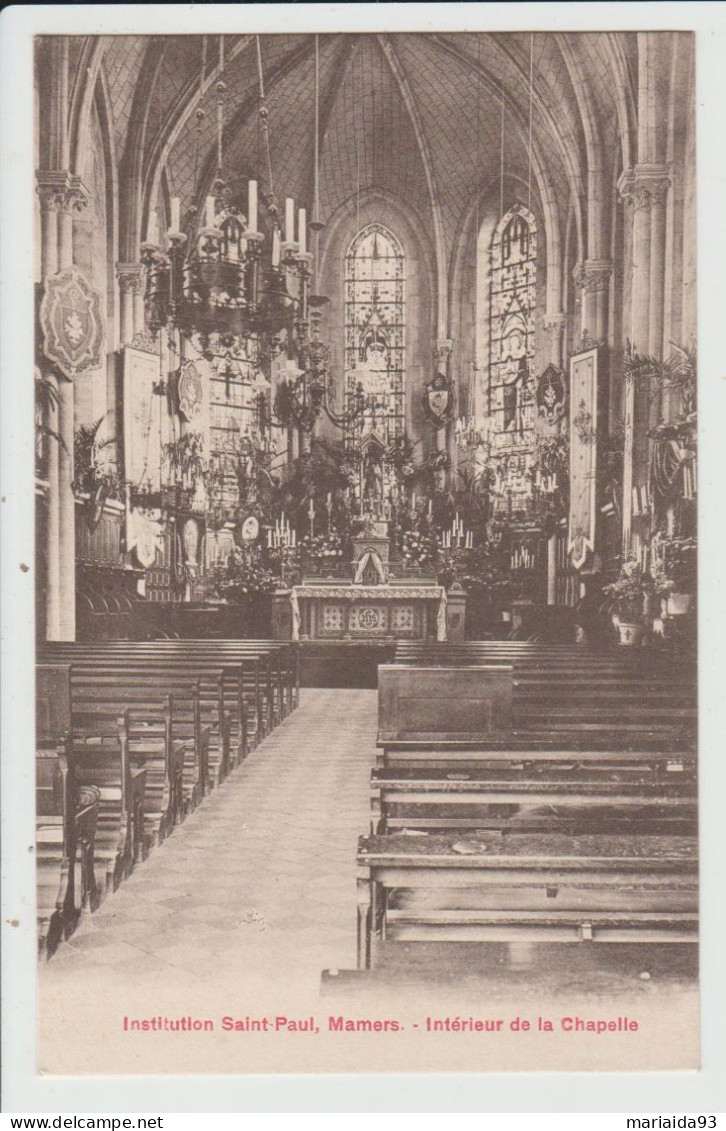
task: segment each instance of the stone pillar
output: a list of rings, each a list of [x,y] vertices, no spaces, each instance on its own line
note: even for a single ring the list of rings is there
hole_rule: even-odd
[[[58,463],[59,529],[58,552],[58,572],[60,605],[59,640],[74,640],[76,635],[75,534],[75,497],[71,487],[73,476],[74,424],[74,407],[73,384],[68,380],[59,383],[59,434],[62,442],[59,446]]]
[[[547,547],[547,604],[551,606],[556,604],[557,562],[557,533],[548,536]]]
[[[46,597],[47,607],[47,639],[75,640],[75,498],[72,491],[74,434],[74,399],[72,381],[54,374],[51,379],[57,382],[59,406],[51,411],[50,425],[61,439],[49,441],[48,499]],[[37,174],[37,184],[41,205],[41,265],[44,279],[73,265],[73,214],[85,207],[89,196],[78,176],[66,170],[40,170]]]
[[[59,468],[59,443],[54,437],[48,437],[47,475],[49,486],[47,497],[45,543],[45,565],[46,639],[51,640],[61,639],[60,633],[59,538],[60,525],[58,480]],[[55,435],[59,435],[59,416],[58,407],[51,402],[48,407],[47,426]],[[58,394],[58,381],[54,373],[48,371],[47,378]]]
[[[451,460],[451,472],[441,474],[445,485],[450,476],[455,473],[452,454],[453,440],[453,429],[448,422],[436,430],[436,451],[446,451]],[[453,339],[437,339],[434,350],[434,356],[436,372],[440,372],[449,377],[450,358],[453,347]]]
[[[606,341],[608,330],[608,314],[610,283],[614,264],[609,260],[586,260],[583,266],[584,276],[583,313],[583,330],[587,330],[596,341]]]
[[[145,269],[141,263],[117,263],[116,272],[119,284],[120,309],[119,324],[119,345],[129,345],[136,335],[144,331],[144,307],[143,303],[145,275]]]
[[[663,285],[665,242],[665,198],[669,182],[666,166],[644,165],[623,172],[617,186],[631,213],[632,237],[631,318],[631,341],[635,350],[660,356],[662,345],[663,317]],[[632,507],[632,487],[646,484],[648,476],[649,450],[647,432],[650,414],[650,390],[629,380],[624,387],[624,415],[625,433],[623,483],[623,549],[626,554],[632,550],[634,537]],[[654,199],[656,203],[656,216],[652,216]]]
[[[543,328],[550,333],[550,362],[559,368],[563,368],[565,364],[565,334],[567,326],[568,314],[561,312],[545,315],[543,322]]]

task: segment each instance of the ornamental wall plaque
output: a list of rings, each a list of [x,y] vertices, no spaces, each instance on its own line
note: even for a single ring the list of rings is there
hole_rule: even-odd
[[[535,397],[539,416],[552,426],[564,417],[567,397],[567,389],[564,373],[551,363],[546,368],[538,379]]]
[[[189,422],[201,414],[203,395],[203,389],[201,377],[193,361],[187,360],[182,365],[178,383],[178,400],[180,410]]]
[[[40,310],[40,318],[44,341],[44,351],[47,357],[54,362],[67,377],[72,378],[83,370],[100,366],[104,329],[99,296],[90,286],[78,268],[71,267],[47,278]]]
[[[427,416],[437,427],[441,427],[453,418],[455,403],[454,381],[442,373],[438,372],[426,385],[423,399],[424,409]]]

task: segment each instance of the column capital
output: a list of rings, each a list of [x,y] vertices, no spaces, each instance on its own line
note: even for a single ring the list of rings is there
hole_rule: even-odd
[[[145,268],[143,264],[139,263],[128,263],[120,262],[116,264],[116,274],[121,292],[125,294],[142,294],[144,290],[145,274]]]
[[[547,313],[543,316],[542,325],[545,330],[553,330],[551,329],[561,330],[566,326],[569,316],[566,312],[556,312],[554,313]]]
[[[53,211],[61,213],[69,213],[82,211],[90,201],[90,193],[82,181],[80,176],[67,170],[38,170],[36,174],[37,190],[41,203],[41,208],[45,211]]]
[[[618,180],[618,190],[620,197],[624,200],[632,202],[634,210],[649,208],[654,204],[664,205],[671,182],[670,167],[664,164],[643,164],[624,171]]]
[[[579,266],[579,270],[576,282],[583,290],[589,293],[594,293],[608,290],[613,269],[612,261],[601,259],[587,260]]]

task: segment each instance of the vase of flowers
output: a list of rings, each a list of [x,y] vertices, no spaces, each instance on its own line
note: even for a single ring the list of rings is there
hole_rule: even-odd
[[[618,578],[603,590],[608,602],[609,610],[616,620],[621,644],[631,646],[642,643],[648,616],[648,611],[658,590],[657,584],[650,572],[644,569],[642,563],[633,556],[623,560]]]

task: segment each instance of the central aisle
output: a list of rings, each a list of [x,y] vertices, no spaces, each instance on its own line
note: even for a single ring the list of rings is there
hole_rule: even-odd
[[[326,967],[354,967],[356,937],[355,850],[359,834],[367,831],[370,771],[376,747],[376,691],[302,689],[299,708],[197,809],[74,934],[40,970],[41,990],[51,995],[73,988],[80,992],[96,976],[109,996],[149,981],[164,986],[224,988],[227,994],[275,985],[294,974],[295,987],[307,998],[318,992],[321,970]]]

